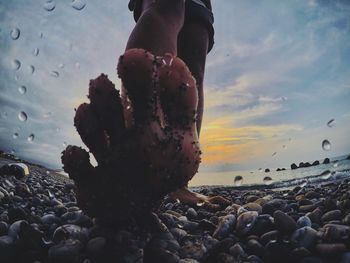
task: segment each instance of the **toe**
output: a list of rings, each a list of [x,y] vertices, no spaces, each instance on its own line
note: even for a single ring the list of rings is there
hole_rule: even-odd
[[[78,185],[86,183],[89,179],[89,178],[93,173],[93,167],[90,162],[89,157],[89,153],[80,147],[69,145],[62,153],[61,159],[64,166],[63,167],[64,171],[68,173],[69,175]]]
[[[156,100],[155,85],[157,76],[156,75],[156,67],[155,58],[151,53],[141,49],[129,49],[120,57],[117,68],[119,77],[120,77],[129,97],[132,106],[135,123],[145,122],[148,121],[156,116]]]
[[[100,162],[102,161],[108,147],[108,141],[105,133],[101,126],[97,116],[89,104],[83,103],[78,108],[74,120],[74,125],[76,126],[77,130],[80,135],[81,139],[94,155],[97,161]]]
[[[123,113],[123,109],[120,98],[118,89],[116,91],[114,84],[108,79],[107,75],[102,74],[97,78],[90,81],[89,93],[89,97],[91,102],[91,106],[96,113],[98,117],[100,123],[103,129],[105,129],[110,139],[110,143],[114,145],[121,141],[122,135],[125,129],[125,123]]]
[[[160,101],[165,115],[166,120],[170,126],[185,128],[192,126],[194,121],[198,102],[198,97],[195,79],[193,77],[187,66],[180,58],[174,57],[170,54],[166,54],[162,60],[162,65],[158,68],[159,78]]]

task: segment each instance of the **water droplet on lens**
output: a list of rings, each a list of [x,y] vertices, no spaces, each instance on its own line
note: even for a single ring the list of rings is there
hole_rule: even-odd
[[[29,73],[32,74],[34,73],[35,69],[36,68],[32,65],[29,65],[27,68]]]
[[[322,172],[320,176],[323,177],[321,178],[327,180],[330,179],[332,177],[332,173],[328,170],[327,170],[323,172]]]
[[[21,62],[18,60],[16,59],[12,61],[11,66],[12,64],[12,69],[16,70],[20,70],[19,69],[21,66]]]
[[[80,68],[80,64],[81,63],[77,62],[75,63],[75,67],[79,69]]]
[[[239,175],[237,176],[235,176],[234,181],[234,185],[237,186],[241,186],[243,182],[243,177]]]
[[[274,156],[278,153],[276,152],[275,152],[271,155]]]
[[[265,185],[269,185],[273,183],[273,181],[271,177],[267,176],[263,178],[263,181]]]
[[[46,1],[46,3],[44,3],[43,7],[45,10],[50,12],[54,10],[56,6],[55,1],[51,0],[47,0],[49,1]]]
[[[79,11],[83,9],[86,5],[85,0],[73,0],[71,4],[71,6],[75,9]]]
[[[63,69],[65,65],[62,63],[61,63],[57,66],[62,69]]]
[[[34,134],[30,134],[27,139],[29,141],[27,142],[32,142],[34,140],[35,136]]]
[[[43,38],[43,33],[41,32],[38,33],[39,38]]]
[[[28,89],[24,86],[20,86],[18,89],[19,93],[21,94],[25,94],[27,90]]]
[[[327,122],[327,126],[330,127],[331,127],[335,126],[336,122],[337,121],[333,118]]]
[[[51,112],[47,112],[42,116],[45,118],[47,118],[51,116],[53,114]]]
[[[51,70],[50,75],[56,78],[60,77],[59,76],[59,73],[56,71],[52,71]]]
[[[34,48],[33,53],[34,56],[38,56],[39,54],[39,48]]]
[[[17,28],[15,28],[11,30],[10,35],[13,40],[17,40],[20,36],[20,30]]]
[[[12,137],[15,139],[16,139],[20,136],[19,135],[18,133],[14,133]]]
[[[327,139],[322,142],[322,146],[323,150],[328,151],[331,149],[331,144]]]
[[[26,119],[28,118],[26,113],[22,111],[18,114],[18,116],[19,120],[24,122],[24,121],[28,120]]]

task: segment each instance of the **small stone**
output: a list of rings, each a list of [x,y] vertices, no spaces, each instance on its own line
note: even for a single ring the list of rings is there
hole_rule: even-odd
[[[180,250],[179,252],[182,258],[192,258],[198,260],[200,260],[204,255],[207,251],[206,247],[205,247],[201,238],[202,237],[191,236],[187,236],[189,237],[183,240],[183,245]]]
[[[233,230],[236,222],[236,218],[234,215],[230,214],[220,218],[220,220],[218,226],[214,232],[213,237],[218,239],[220,240],[228,236]]]
[[[198,215],[195,209],[193,208],[189,208],[186,213],[186,216],[190,219],[195,219],[199,216]]]
[[[317,231],[311,228],[311,227],[306,226],[296,230],[293,234],[291,238],[291,241],[297,245],[299,247],[304,247],[308,249],[312,249],[316,243],[317,241],[318,236],[317,235]]]
[[[6,222],[2,221],[0,221],[0,236],[6,235],[8,232],[8,224]]]
[[[253,226],[258,216],[258,213],[255,211],[247,211],[249,212],[245,212],[240,215],[237,220],[236,229],[237,234],[241,236],[247,235]]]
[[[315,249],[319,255],[324,256],[338,255],[343,253],[347,250],[345,245],[342,243],[336,243],[334,244],[317,244],[315,248]]]
[[[297,221],[297,228],[307,227],[311,227],[312,223],[309,217],[305,216],[301,216]]]
[[[27,215],[23,208],[19,207],[10,207],[8,211],[8,215],[10,222],[14,222],[19,220],[23,220],[26,219]]]
[[[310,191],[306,193],[305,196],[305,197],[309,199],[318,198],[320,196],[319,193],[318,193],[314,191]]]
[[[14,240],[11,236],[5,235],[4,236],[0,236],[0,262],[8,263],[15,262],[16,250],[16,246]]]
[[[76,239],[82,242],[82,243],[86,243],[88,239],[88,230],[85,228],[75,225],[71,224],[67,224],[59,227],[55,230],[53,236],[52,240],[56,243],[58,243],[67,239]]]
[[[52,214],[47,214],[41,217],[41,221],[43,224],[47,224],[50,225],[55,223],[56,224],[60,224],[61,221],[60,218],[59,218]]]
[[[286,214],[281,211],[278,210],[274,212],[274,218],[276,227],[279,232],[283,234],[289,235],[293,233],[297,227],[297,225],[293,218]]]
[[[80,252],[83,246],[82,247],[81,241],[68,239],[58,244],[51,247],[48,252],[48,258],[51,263],[74,263],[79,261]]]
[[[264,247],[260,244],[260,242],[254,239],[250,239],[246,244],[246,250],[248,254],[251,254],[259,256],[263,256],[264,251]]]
[[[96,237],[88,241],[86,248],[87,252],[92,258],[96,258],[97,259],[102,257],[105,251],[104,250],[106,246],[106,239],[103,237]]]
[[[251,202],[253,203],[248,203],[244,205],[243,204],[243,208],[247,210],[248,211],[255,211],[259,213],[257,214],[261,214],[262,210],[262,209],[261,205]]]
[[[334,210],[330,211],[326,213],[321,217],[321,221],[324,222],[326,222],[334,220],[338,220],[342,218],[342,212],[339,210]]]
[[[309,217],[312,222],[318,224],[321,222],[322,210],[319,208],[314,209],[312,212],[307,213],[306,216]]]

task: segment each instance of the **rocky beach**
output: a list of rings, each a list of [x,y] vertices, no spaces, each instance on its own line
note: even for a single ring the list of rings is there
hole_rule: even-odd
[[[343,262],[350,262],[350,188],[348,179],[327,182],[321,185],[311,184],[280,189],[240,189],[236,187],[197,187],[197,191],[207,195],[220,195],[232,201],[231,205],[213,211],[208,209],[201,203],[193,208],[165,197],[159,209],[135,222],[131,220],[127,225],[110,227],[100,226],[98,221],[85,215],[77,205],[74,189],[74,183],[69,179],[43,167],[28,164],[30,174],[22,178],[4,174],[0,176],[0,262],[8,263],[17,262],[87,263],[92,262],[169,262],[190,263],[203,262],[207,263],[260,262]],[[0,165],[15,161],[1,158]]]

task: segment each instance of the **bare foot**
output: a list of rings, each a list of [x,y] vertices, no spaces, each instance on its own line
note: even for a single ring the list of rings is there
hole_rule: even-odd
[[[196,128],[195,117],[198,100],[195,81],[187,67],[182,60],[167,54],[163,57],[156,57],[142,49],[130,49],[120,58],[118,66],[118,73],[127,92],[127,96],[130,101],[133,123],[132,127],[126,127],[125,112],[118,92],[105,74],[90,82],[89,94],[90,104],[84,103],[78,107],[74,121],[76,127],[83,141],[97,160],[99,166],[93,167],[90,163],[88,153],[78,146],[68,146],[62,155],[62,162],[65,170],[75,182],[77,186],[77,196],[79,205],[90,215],[112,221],[119,218],[128,217],[132,214],[144,211],[148,211],[165,195],[185,185],[193,176],[197,172],[200,160],[200,152]]]
[[[208,196],[190,191],[187,187],[182,187],[169,195],[172,199],[177,200],[178,200],[183,203],[187,204],[191,206],[202,206],[210,210],[217,210],[224,206],[231,204],[231,202],[227,199],[223,197],[219,196],[208,197]]]

